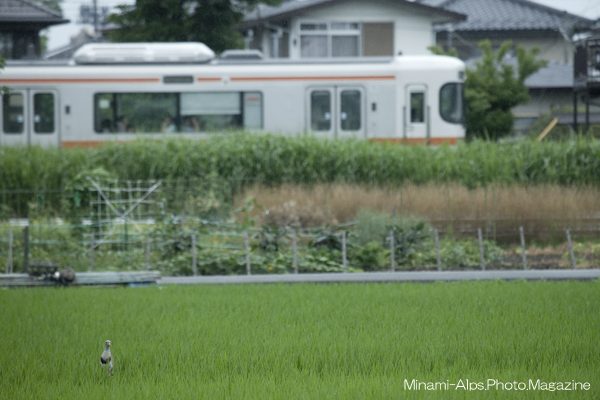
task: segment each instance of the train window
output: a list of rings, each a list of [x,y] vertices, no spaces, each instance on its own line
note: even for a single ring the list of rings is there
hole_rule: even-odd
[[[140,133],[147,132],[151,133],[177,131],[177,113],[178,95],[174,93],[102,93],[95,95],[94,107],[95,111],[95,130],[99,133]]]
[[[155,133],[160,132],[168,133],[181,132],[212,132],[244,128],[262,128],[262,94],[258,92],[186,92],[184,93],[99,93],[95,95],[95,131],[100,133],[139,132]]]
[[[33,97],[34,113],[34,132],[40,134],[44,134],[53,133],[55,130],[55,101],[53,93],[35,93]]]
[[[331,130],[331,95],[330,91],[322,90],[316,90],[311,93],[310,101],[311,103],[311,129],[314,131],[327,131]]]
[[[341,122],[341,130],[361,130],[361,92],[357,90],[343,90],[341,93],[341,112],[340,116]]]
[[[410,114],[410,123],[424,123],[425,119],[425,114],[424,110],[425,106],[425,96],[423,92],[410,92],[410,105],[411,109]]]
[[[452,123],[464,123],[464,114],[463,83],[450,83],[442,86],[440,90],[440,114],[445,121]]]
[[[3,96],[3,108],[2,112],[3,120],[3,132],[9,134],[18,134],[23,133],[24,127],[24,96],[20,93],[5,93]]]

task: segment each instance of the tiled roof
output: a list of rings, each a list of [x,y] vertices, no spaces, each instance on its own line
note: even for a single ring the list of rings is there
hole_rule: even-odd
[[[517,30],[524,31],[547,30],[557,30],[562,29],[569,31],[589,28],[595,21],[526,0],[421,0],[421,3],[439,7],[467,15],[468,19],[453,26],[455,31],[495,31]],[[445,30],[445,27],[437,26],[437,30]]]
[[[547,66],[541,69],[526,79],[525,84],[529,89],[569,88],[573,88],[573,67],[574,66],[555,62],[549,62]],[[467,60],[466,63],[467,67],[471,69],[475,69],[475,63],[481,59],[479,58]],[[503,62],[514,66],[515,72],[517,69],[517,61],[514,57]]]
[[[38,22],[47,25],[57,24],[69,22],[69,21],[63,18],[61,14],[40,4],[24,0],[0,0],[0,22],[12,22],[17,23],[21,22],[25,23]]]
[[[319,8],[344,2],[344,0],[284,0],[281,5],[276,7],[263,5],[258,5],[255,10],[245,15],[244,19],[247,23],[267,21],[279,18],[282,18],[313,9]],[[456,21],[465,20],[465,16],[452,10],[433,7],[429,5],[413,1],[401,0],[393,0],[397,3],[401,3],[405,5],[439,17],[445,17],[450,21]]]

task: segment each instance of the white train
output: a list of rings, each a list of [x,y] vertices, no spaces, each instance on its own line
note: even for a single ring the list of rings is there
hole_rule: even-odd
[[[343,60],[322,60],[307,62],[280,62],[258,59],[254,52],[234,51],[215,61],[212,51],[200,43],[172,44],[94,44],[85,46],[65,65],[10,64],[0,71],[0,85],[11,89],[1,96],[0,145],[91,146],[107,141],[130,141],[140,137],[176,136],[205,138],[231,130],[260,131],[293,135],[309,134],[329,138],[351,137],[404,143],[453,144],[465,138],[463,97],[464,65],[459,59],[440,56],[401,56],[385,59]]]

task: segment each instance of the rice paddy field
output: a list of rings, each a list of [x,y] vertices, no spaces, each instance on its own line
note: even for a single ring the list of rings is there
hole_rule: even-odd
[[[89,288],[0,290],[0,391],[2,399],[149,399],[185,398],[202,399],[438,399],[534,399],[557,398],[597,399],[600,395],[600,281],[545,282],[495,281],[427,284],[249,285],[227,286],[156,286],[140,288]],[[100,367],[99,359],[106,339],[111,339],[115,365],[114,378]],[[579,385],[576,392],[539,390],[554,384],[553,388]],[[416,389],[413,382],[438,383],[437,390]]]

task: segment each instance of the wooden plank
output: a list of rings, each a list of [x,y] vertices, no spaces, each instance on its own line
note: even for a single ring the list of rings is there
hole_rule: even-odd
[[[130,271],[128,272],[80,272],[76,273],[75,281],[70,285],[107,285],[137,283],[155,283],[162,278],[159,271]],[[55,286],[56,282],[37,277],[32,277],[27,274],[0,274],[0,286],[9,286],[13,287],[20,286]]]
[[[550,123],[538,137],[538,142],[542,140],[555,126],[559,121],[559,119],[558,118],[554,118]]]

